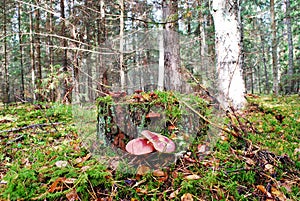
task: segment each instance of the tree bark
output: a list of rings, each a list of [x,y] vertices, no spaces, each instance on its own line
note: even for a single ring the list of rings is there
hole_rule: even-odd
[[[22,37],[23,37],[21,25],[22,18],[21,17],[22,11],[22,7],[20,2],[18,2],[18,31],[19,43],[20,59],[20,63],[21,77],[20,96],[22,100],[24,100],[25,88],[24,73],[23,56],[23,44]]]
[[[68,73],[68,57],[67,43],[66,39],[62,39],[62,44],[63,50],[62,48],[63,53],[62,60],[62,64],[64,76],[63,91],[63,102],[66,103],[71,103],[72,98],[71,97],[71,89],[69,86],[69,76],[67,75]],[[60,0],[60,4],[61,20],[61,36],[66,36],[66,32],[65,13],[65,5],[64,0]]]
[[[33,11],[30,11],[29,15],[30,33],[30,54],[31,72],[31,83],[32,97],[33,101],[36,101],[36,76],[35,59],[34,47],[33,24]],[[34,9],[33,7],[32,9]]]
[[[41,93],[42,73],[41,56],[40,31],[40,10],[38,9],[36,9],[34,13],[35,19],[35,39],[35,43],[36,57],[35,55],[36,61],[36,86],[38,91],[37,93],[37,97],[36,97],[38,101],[43,101],[43,98]],[[39,0],[37,3],[39,4]]]
[[[120,39],[119,52],[119,62],[120,74],[120,78],[121,90],[124,91],[125,89],[126,80],[125,79],[124,59],[123,51],[124,47],[123,48],[124,38],[123,40],[124,34],[124,0],[119,0],[120,10],[120,31],[119,35]]]
[[[290,93],[296,92],[294,86],[294,77],[293,79],[294,73],[293,55],[294,46],[293,48],[292,28],[291,25],[290,7],[290,0],[286,0],[286,23],[287,27],[288,43],[288,78],[289,80],[288,85],[287,92]]]
[[[264,68],[265,84],[265,91],[268,95],[270,93],[269,78],[268,72],[267,69],[267,64],[265,52],[265,45],[264,34],[262,31],[260,34],[261,50],[263,51],[261,52],[262,56],[262,59]],[[263,23],[262,19],[261,22],[262,23]]]
[[[213,8],[212,13],[214,21],[215,29],[215,41],[217,64],[216,66],[218,79],[217,83],[218,85],[218,98],[221,104],[225,108],[232,106],[238,109],[243,107],[245,104],[245,100],[244,96],[245,88],[244,83],[242,78],[241,67],[241,41],[240,18],[239,1],[227,0],[229,1],[217,0],[213,0]]]
[[[4,36],[3,40],[4,50],[4,84],[3,82],[4,87],[4,91],[3,102],[5,103],[9,103],[10,101],[10,96],[9,89],[10,91],[9,74],[8,64],[7,45],[7,37],[6,39],[7,33],[7,24],[6,9],[5,3],[6,5],[6,0],[4,0],[3,5],[3,32]]]
[[[165,80],[164,87],[168,90],[174,90],[181,91],[182,85],[182,77],[180,73],[180,58],[179,49],[178,26],[178,21],[176,20],[178,17],[178,0],[162,0],[163,12],[163,18],[166,22],[164,34],[164,61],[165,71],[164,69],[165,76]]]
[[[272,40],[272,57],[273,75],[273,91],[274,95],[278,95],[279,89],[279,82],[278,73],[277,56],[277,42],[276,25],[274,0],[270,0],[270,6],[271,22]]]

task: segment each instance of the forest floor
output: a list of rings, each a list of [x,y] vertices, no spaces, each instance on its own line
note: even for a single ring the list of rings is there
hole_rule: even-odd
[[[248,95],[248,107],[241,112],[233,112],[229,114],[223,126],[229,132],[221,132],[220,137],[212,149],[207,150],[201,139],[195,141],[188,151],[174,164],[165,168],[149,171],[144,167],[130,173],[124,173],[124,167],[113,169],[102,163],[87,150],[79,137],[75,126],[78,119],[74,119],[72,115],[72,107],[56,103],[0,105],[0,200],[128,200],[132,201],[139,200],[271,200],[300,200],[300,96],[291,96],[277,97]]]

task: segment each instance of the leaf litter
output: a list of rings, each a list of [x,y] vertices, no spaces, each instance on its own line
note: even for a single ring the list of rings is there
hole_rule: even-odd
[[[106,164],[101,164],[87,151],[79,140],[70,118],[59,119],[59,115],[47,117],[40,114],[39,110],[45,111],[52,108],[38,109],[31,105],[17,106],[17,113],[13,107],[1,112],[1,131],[5,131],[0,134],[1,155],[0,172],[0,198],[23,199],[53,199],[82,200],[86,199],[101,200],[147,200],[154,197],[158,200],[206,200],[210,199],[221,200],[259,199],[268,200],[299,200],[300,179],[299,168],[299,137],[296,133],[299,128],[299,115],[300,104],[294,104],[290,110],[286,110],[285,98],[275,100],[256,97],[248,98],[249,105],[242,113],[232,110],[228,116],[226,127],[232,132],[221,132],[223,137],[218,141],[214,149],[208,149],[209,145],[198,139],[189,149],[173,166],[159,168],[151,172],[146,165],[131,174],[120,174],[119,163],[112,169]],[[56,106],[59,114],[67,116],[69,110],[62,106]],[[63,122],[54,128],[51,122]],[[46,124],[43,126],[29,126],[35,124]],[[32,115],[25,115],[29,110]],[[137,101],[141,101],[141,97],[137,97]],[[14,130],[22,127],[27,129]],[[282,129],[285,133],[282,139]],[[268,104],[263,103],[268,100]],[[10,118],[5,118],[6,114]]]

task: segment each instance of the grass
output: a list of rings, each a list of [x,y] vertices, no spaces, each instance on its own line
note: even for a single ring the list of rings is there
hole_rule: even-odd
[[[181,200],[190,195],[196,200],[262,200],[266,199],[289,200],[300,200],[300,146],[300,105],[299,96],[274,97],[264,96],[260,97],[248,97],[249,106],[243,111],[237,114],[237,118],[226,119],[226,125],[240,137],[219,131],[220,137],[211,149],[203,151],[199,148],[209,143],[204,136],[198,136],[183,157],[179,159],[176,163],[164,168],[158,168],[164,173],[159,176],[153,171],[139,175],[137,169],[128,167],[128,165],[117,159],[119,167],[114,164],[114,155],[108,155],[106,160],[99,160],[102,156],[98,154],[91,155],[89,151],[78,134],[77,122],[83,118],[90,123],[80,128],[92,134],[95,130],[93,116],[95,116],[93,107],[89,107],[88,116],[80,113],[74,118],[74,107],[53,103],[30,105],[32,104],[17,104],[0,108],[0,200],[62,200],[94,200],[98,199],[109,200]],[[9,130],[23,127],[25,129]],[[162,100],[164,95],[160,94]]]

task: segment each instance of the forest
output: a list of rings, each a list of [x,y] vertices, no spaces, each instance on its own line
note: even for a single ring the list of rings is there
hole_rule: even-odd
[[[81,0],[1,0],[0,5],[1,31],[0,42],[0,200],[182,200],[300,200],[300,39],[299,24],[300,20],[299,1],[281,0],[255,1],[237,0]]]

